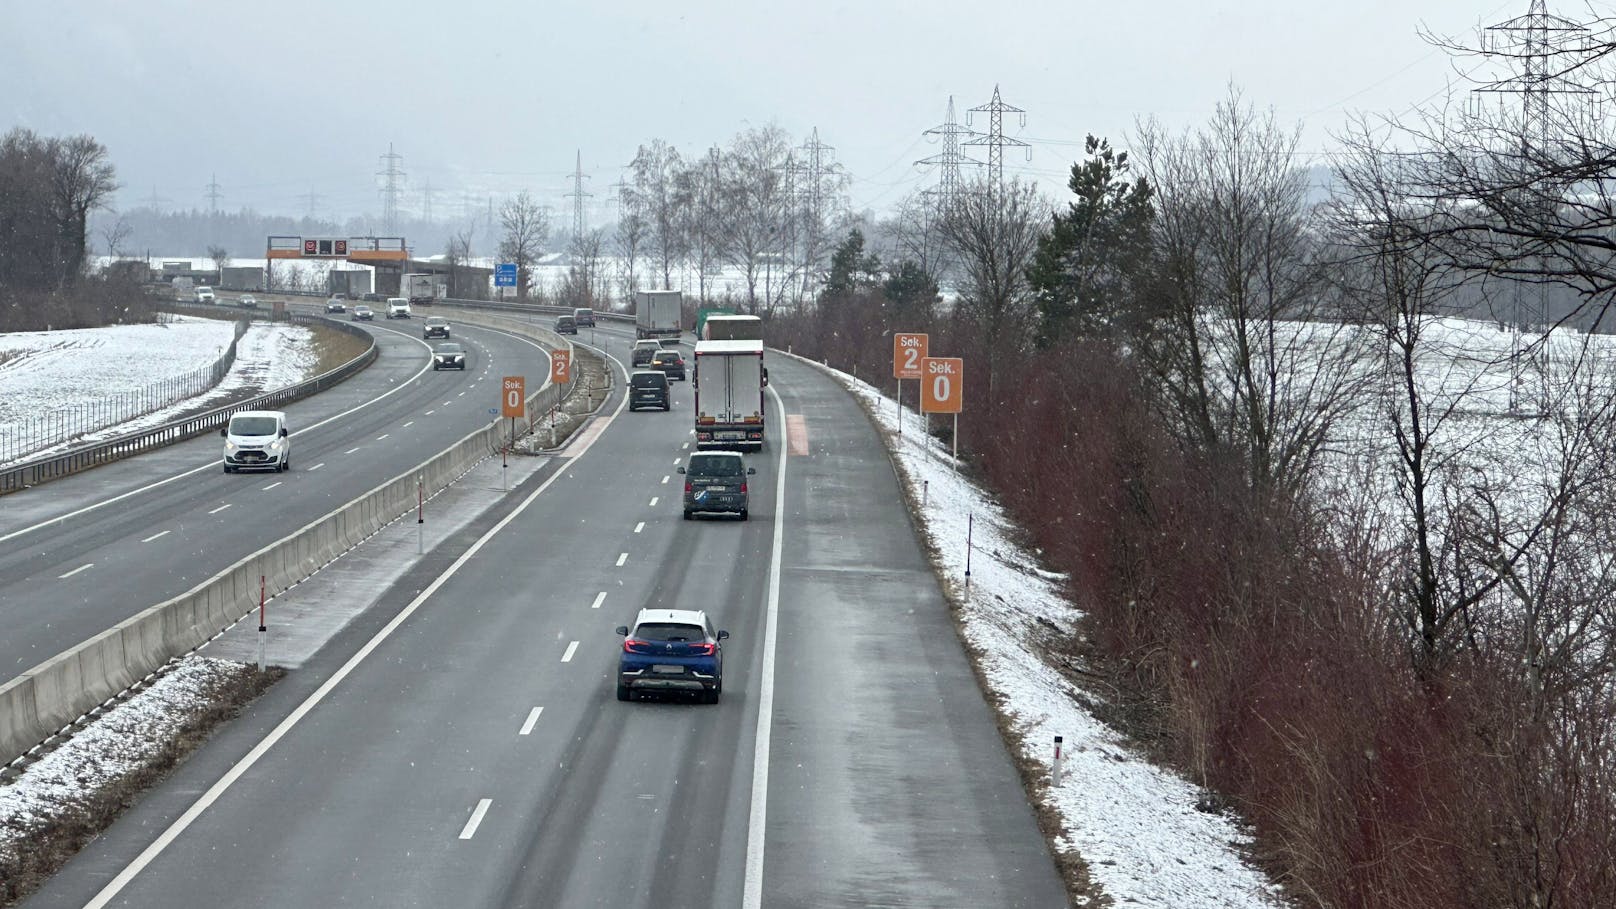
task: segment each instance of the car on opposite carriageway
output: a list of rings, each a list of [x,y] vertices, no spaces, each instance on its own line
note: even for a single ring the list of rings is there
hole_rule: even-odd
[[[695,610],[649,608],[640,610],[633,627],[618,626],[617,633],[624,636],[616,684],[617,700],[629,701],[635,693],[680,691],[698,694],[706,703],[718,703],[722,689],[722,641],[730,637],[727,631],[715,630],[704,612]]]
[[[451,334],[450,323],[444,318],[435,316],[427,318],[423,326],[423,338],[428,339],[436,337],[446,339],[450,338]]]
[[[466,369],[467,355],[463,346],[457,342],[446,341],[435,345],[433,349],[433,367],[434,371],[442,369],[458,369],[463,371]]]

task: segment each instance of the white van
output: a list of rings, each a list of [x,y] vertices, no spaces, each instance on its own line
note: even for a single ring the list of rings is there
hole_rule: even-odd
[[[212,288],[208,286],[199,286],[194,289],[194,298],[196,303],[205,304],[214,304],[217,302],[215,294]]]
[[[224,439],[223,468],[226,474],[246,469],[269,469],[281,472],[290,469],[290,441],[284,411],[242,411],[235,413],[219,432]]]
[[[400,297],[388,298],[387,304],[386,319],[402,318],[406,319],[411,318],[410,300]]]

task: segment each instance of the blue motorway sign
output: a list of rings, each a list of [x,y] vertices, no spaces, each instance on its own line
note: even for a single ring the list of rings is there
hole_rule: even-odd
[[[495,265],[494,280],[495,287],[517,287],[517,265],[513,263],[499,263]]]

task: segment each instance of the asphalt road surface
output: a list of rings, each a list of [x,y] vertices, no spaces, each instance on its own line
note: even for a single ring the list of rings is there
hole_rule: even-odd
[[[780,356],[771,358],[770,446],[751,457],[751,520],[681,520],[679,465],[691,454],[691,394],[676,382],[672,412],[617,413],[586,450],[575,449],[422,559],[380,599],[75,859],[27,905],[626,907],[789,906],[1064,907],[1065,893],[915,536],[881,443],[853,398],[818,370]],[[646,605],[705,609],[727,631],[723,702],[710,706],[679,698],[616,702],[612,677],[621,641],[612,631]],[[800,447],[787,445],[783,417],[797,424]],[[625,360],[627,340],[615,334],[607,348]]]

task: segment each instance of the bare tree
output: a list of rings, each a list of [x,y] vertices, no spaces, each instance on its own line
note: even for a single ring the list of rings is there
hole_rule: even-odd
[[[106,148],[87,134],[49,142],[54,163],[51,187],[55,201],[60,234],[66,254],[64,274],[70,276],[82,275],[86,260],[86,241],[89,213],[103,206],[117,187],[113,165],[108,161]]]
[[[132,230],[126,218],[120,214],[102,226],[101,233],[109,258],[116,260],[121,258],[123,245],[130,235]]]
[[[212,262],[215,271],[219,273],[222,280],[222,270],[231,262],[231,257],[227,249],[221,245],[214,244],[207,247],[207,256]]]
[[[676,196],[681,229],[686,239],[685,245],[696,273],[698,299],[705,301],[709,298],[710,285],[719,262],[726,213],[723,205],[722,178],[722,157],[719,149],[715,146],[702,158],[691,160],[679,171]]]
[[[638,275],[639,253],[647,238],[648,226],[643,215],[632,202],[631,190],[625,189],[619,209],[620,215],[616,225],[615,236],[616,247],[622,264],[622,272],[620,278],[620,294],[624,300],[632,300],[639,286]]]
[[[792,204],[785,177],[790,157],[790,138],[777,125],[746,130],[735,137],[728,152],[722,156],[723,195],[727,203],[721,246],[724,259],[743,272],[747,288],[747,309],[752,312],[772,312],[778,300],[773,280],[775,266],[783,266]],[[783,277],[779,285],[781,292],[791,283]],[[759,293],[760,281],[764,285],[761,299]]]
[[[1184,437],[1206,452],[1234,452],[1244,461],[1252,487],[1294,502],[1303,491],[1338,422],[1354,406],[1368,376],[1361,334],[1334,318],[1337,306],[1328,296],[1328,274],[1319,258],[1303,174],[1294,164],[1298,131],[1279,128],[1271,112],[1261,115],[1232,88],[1205,129],[1172,138],[1152,121],[1141,125],[1137,143],[1145,171],[1157,194],[1153,229],[1157,276],[1147,307],[1161,323],[1143,339],[1140,350],[1155,378],[1163,404]]]
[[[940,230],[961,270],[959,306],[980,328],[991,357],[986,369],[990,385],[1004,355],[1024,348],[1031,330],[1031,295],[1026,273],[1052,212],[1033,184],[1015,179],[1001,187],[979,180],[964,190],[944,214]]]
[[[450,297],[470,299],[485,299],[487,290],[485,281],[473,279],[477,272],[468,267],[472,254],[472,243],[477,228],[474,221],[450,235],[446,248],[446,264],[448,268],[448,290]]]
[[[661,140],[653,140],[650,144],[640,146],[634,159],[630,164],[630,179],[633,190],[628,200],[633,204],[632,211],[645,222],[651,252],[661,270],[664,288],[672,287],[672,272],[685,253],[685,236],[681,228],[678,207],[677,178],[682,166],[678,151]]]
[[[602,254],[605,243],[605,229],[596,228],[574,238],[569,245],[571,263],[558,294],[561,305],[577,307],[593,307],[606,298],[606,278]]]
[[[525,190],[502,205],[499,213],[504,235],[498,248],[501,260],[516,264],[518,279],[518,298],[528,299],[530,283],[533,278],[532,269],[540,255],[549,233],[549,221],[545,209]]]

